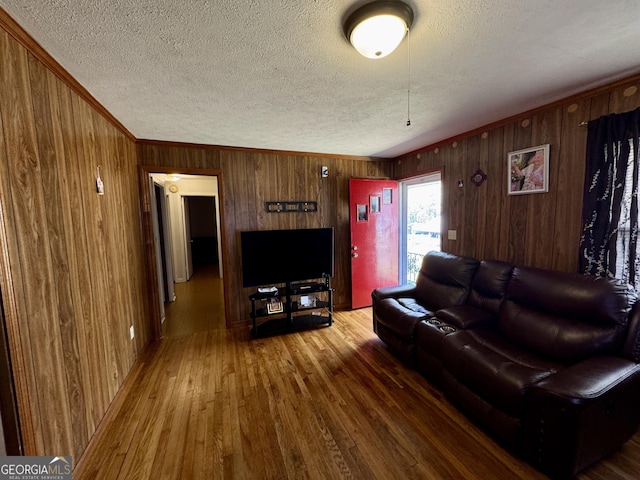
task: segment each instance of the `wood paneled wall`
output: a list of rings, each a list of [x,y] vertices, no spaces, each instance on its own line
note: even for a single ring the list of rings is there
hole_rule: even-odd
[[[138,192],[136,151],[134,142],[118,129],[4,30],[0,29],[0,279],[2,295],[18,397],[19,412],[26,455],[72,455],[76,461],[85,449],[107,409],[149,337]],[[95,187],[96,170],[98,166],[105,185],[105,196],[98,196]],[[129,338],[129,325],[135,326],[135,340]]]
[[[242,288],[239,233],[244,230],[331,227],[335,228],[335,274],[331,283],[336,291],[335,302],[338,307],[348,307],[350,303],[350,254],[348,184],[349,177],[389,178],[393,164],[387,161],[377,161],[355,157],[303,154],[184,145],[140,141],[139,146],[140,162],[151,170],[155,167],[174,167],[178,173],[181,169],[213,169],[221,172],[221,190],[223,198],[223,225],[226,249],[224,261],[227,290],[227,322],[230,326],[247,324],[250,312],[249,294],[254,290]],[[318,201],[318,213],[266,213],[265,201],[299,201]],[[274,257],[264,261],[296,261],[287,257],[285,252],[274,252]],[[320,168],[324,165],[329,167],[329,178],[320,179]]]
[[[444,168],[443,185],[442,249],[452,253],[472,256],[482,259],[501,259],[517,264],[568,271],[577,270],[578,248],[581,233],[582,195],[584,179],[587,127],[580,123],[612,113],[620,113],[640,107],[640,76],[623,81],[514,118],[497,125],[401,156],[394,161],[394,178],[404,178],[437,168]],[[549,193],[507,196],[507,152],[550,143]],[[479,167],[487,174],[487,179],[479,188],[471,182],[471,176]],[[457,230],[457,240],[447,240],[447,230]],[[464,180],[464,187],[458,187],[459,179]]]

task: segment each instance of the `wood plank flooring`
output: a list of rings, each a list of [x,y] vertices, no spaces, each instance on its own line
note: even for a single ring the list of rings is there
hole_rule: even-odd
[[[192,278],[187,282],[174,284],[176,300],[165,304],[165,320],[163,324],[163,334],[164,338],[176,337],[196,332],[225,328],[223,282],[219,274],[217,265],[205,265],[195,269]]]
[[[348,479],[541,479],[546,477],[502,448],[464,416],[436,389],[416,372],[405,368],[394,358],[372,332],[370,308],[336,313],[333,327],[256,340],[250,338],[248,328],[225,330],[223,320],[207,331],[171,337],[149,347],[137,363],[74,472],[74,479]],[[640,438],[637,434],[622,450],[580,475],[580,479],[636,479],[640,470]]]

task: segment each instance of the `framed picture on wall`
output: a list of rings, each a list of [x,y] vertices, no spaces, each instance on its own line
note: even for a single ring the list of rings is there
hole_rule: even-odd
[[[547,144],[508,153],[507,166],[508,175],[507,180],[507,191],[508,195],[512,195],[548,192],[549,186],[549,153],[550,145]]]
[[[356,208],[357,212],[357,221],[359,222],[363,222],[368,221],[368,206],[366,205],[362,205],[358,204]]]
[[[380,197],[378,196],[370,196],[370,212],[373,213],[379,213],[380,211]]]
[[[392,204],[392,188],[383,188],[383,203],[384,205],[388,205]]]

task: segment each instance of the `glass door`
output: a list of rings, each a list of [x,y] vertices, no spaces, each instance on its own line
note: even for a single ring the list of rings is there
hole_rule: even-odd
[[[441,170],[409,179],[400,182],[400,192],[402,199],[402,212],[400,222],[400,283],[414,283],[424,255],[429,251],[441,251]]]

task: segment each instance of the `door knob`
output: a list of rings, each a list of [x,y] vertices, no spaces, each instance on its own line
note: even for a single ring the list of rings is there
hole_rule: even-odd
[[[357,258],[359,256],[358,253],[354,253],[356,252],[352,253],[352,256],[353,258]]]

